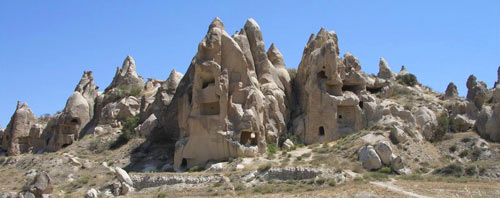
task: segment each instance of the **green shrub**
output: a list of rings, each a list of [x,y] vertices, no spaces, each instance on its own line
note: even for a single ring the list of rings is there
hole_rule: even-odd
[[[272,167],[272,163],[268,162],[268,163],[263,164],[258,167],[258,171],[263,172],[267,171],[268,170]]]
[[[130,96],[137,96],[141,93],[142,89],[142,87],[133,85],[133,86],[123,84],[119,86],[114,89],[115,98],[118,99],[124,98]]]
[[[451,145],[453,146],[449,147],[449,151],[451,152],[455,152],[457,150],[457,146],[455,145]]]
[[[329,182],[329,186],[333,186],[332,187],[336,186],[336,183],[335,179],[331,179]]]
[[[194,166],[188,169],[188,172],[199,172],[204,170],[205,169],[197,165]]]
[[[404,75],[398,75],[396,78],[397,82],[404,85],[410,86],[414,86],[418,84],[419,84],[416,76],[412,74],[406,74]]]
[[[79,177],[77,181],[79,184],[87,184],[89,181],[90,177],[87,175],[83,175]]]
[[[476,166],[468,166],[467,168],[466,166],[465,173],[466,174],[469,176],[473,176],[478,174],[478,170],[477,170]]]
[[[272,143],[270,144],[268,144],[267,147],[268,152],[273,154],[276,153],[276,144]]]
[[[115,142],[113,142],[110,146],[111,149],[115,149],[119,148],[124,145],[128,143],[129,140],[134,138],[136,136],[135,132],[135,128],[137,127],[139,119],[138,115],[135,116],[127,118],[124,122],[123,127],[121,131],[122,132]]]
[[[436,170],[433,172],[436,174],[446,175],[450,175],[453,176],[458,177],[462,176],[464,171],[462,166],[458,164],[451,164],[447,166]]]
[[[363,177],[364,179],[369,180],[386,181],[389,179],[387,174],[376,172],[370,172],[363,175]]]
[[[449,130],[449,119],[447,115],[448,114],[442,113],[437,119],[438,124],[436,128],[434,133],[434,137],[431,139],[434,141],[442,141],[445,135]]]
[[[468,150],[464,150],[460,152],[459,157],[463,158],[468,156],[469,152]]]
[[[464,137],[461,141],[461,142],[466,143],[471,141],[472,139],[469,137]]]
[[[386,174],[391,174],[392,171],[390,167],[385,167],[381,168],[376,172]]]
[[[167,196],[167,194],[162,192],[160,193],[158,193],[156,197],[157,198],[166,198]]]

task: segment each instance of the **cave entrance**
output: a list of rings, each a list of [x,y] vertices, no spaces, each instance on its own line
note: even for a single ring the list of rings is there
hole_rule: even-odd
[[[63,144],[61,148],[65,148],[70,145],[72,144]]]
[[[342,91],[350,91],[354,93],[359,94],[359,93],[362,89],[363,88],[359,85],[345,85],[345,83],[342,87]]]
[[[258,143],[256,134],[254,132],[246,131],[242,131],[240,137],[240,144],[247,146],[256,146],[257,144]]]
[[[354,132],[354,128],[356,120],[355,114],[356,114],[355,110],[355,106],[338,106],[337,109],[337,123],[339,131],[339,132],[344,133],[349,133]]]
[[[186,169],[188,164],[187,161],[187,159],[183,158],[180,166],[181,169]]]
[[[211,102],[209,103],[201,103],[200,106],[200,114],[203,115],[218,115],[220,112],[220,106],[219,102]]]
[[[366,90],[372,94],[380,93],[382,91],[382,87],[377,87],[379,88],[366,88]]]
[[[324,136],[325,135],[325,131],[323,126],[320,126],[318,130],[318,135],[320,136]]]

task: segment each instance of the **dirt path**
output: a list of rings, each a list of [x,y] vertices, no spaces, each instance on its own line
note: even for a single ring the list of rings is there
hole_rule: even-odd
[[[412,192],[407,191],[395,185],[394,184],[395,180],[393,179],[389,182],[373,182],[375,181],[370,182],[370,184],[384,188],[388,189],[388,190],[401,193],[405,195],[417,198],[432,198],[427,196],[417,194]]]

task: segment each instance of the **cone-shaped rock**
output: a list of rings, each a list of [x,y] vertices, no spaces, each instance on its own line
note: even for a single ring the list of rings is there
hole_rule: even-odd
[[[444,99],[458,98],[456,97],[458,97],[458,93],[456,85],[452,82],[450,82],[447,87],[446,91],[445,92]]]
[[[18,101],[16,109],[12,116],[10,121],[5,130],[2,144],[4,146],[4,150],[7,150],[9,155],[13,156],[22,153],[29,151],[30,146],[28,141],[29,135],[31,128],[36,122],[36,118],[32,111],[26,103],[22,104]]]

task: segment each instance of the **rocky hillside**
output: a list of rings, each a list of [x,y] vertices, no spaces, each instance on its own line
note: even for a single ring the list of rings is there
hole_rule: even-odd
[[[102,91],[95,85],[92,71],[86,71],[67,101],[65,108],[55,115],[37,118],[26,103],[18,103],[10,122],[5,129],[0,129],[0,176],[7,179],[0,181],[0,197],[109,197],[118,196],[141,197],[254,196],[308,196],[312,190],[316,196],[361,197],[496,197],[500,173],[500,91],[500,66],[498,72],[498,81],[490,88],[472,74],[465,82],[469,91],[466,98],[459,97],[455,84],[450,82],[445,93],[438,93],[423,85],[403,66],[399,73],[392,72],[387,60],[380,58],[378,74],[365,74],[357,57],[350,53],[340,56],[337,33],[321,28],[317,34],[312,34],[305,46],[298,70],[287,68],[278,47],[272,43],[266,51],[262,31],[255,20],[249,19],[241,30],[229,36],[221,19],[217,18],[211,22],[185,75],[173,70],[167,80],[145,79],[136,73],[136,64],[131,56],[126,57],[109,86]]]

